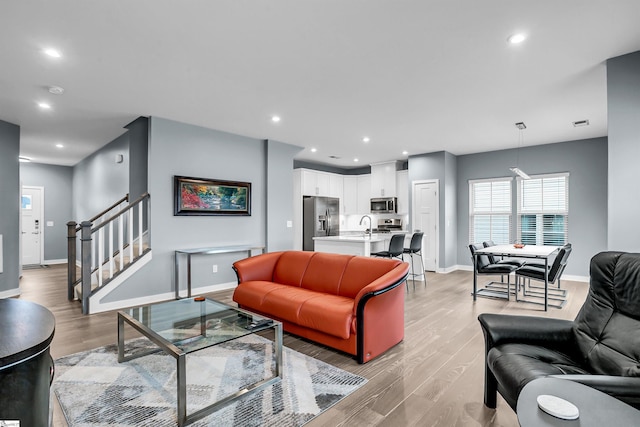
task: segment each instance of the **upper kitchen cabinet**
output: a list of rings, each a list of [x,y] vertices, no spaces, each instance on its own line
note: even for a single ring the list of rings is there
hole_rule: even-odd
[[[397,197],[396,188],[396,173],[398,169],[398,164],[398,161],[388,162],[371,164],[371,198],[384,197]]]
[[[370,204],[371,194],[371,175],[368,174],[364,175],[357,175],[357,209],[356,213],[362,214],[366,214],[371,212]]]
[[[342,176],[336,174],[305,169],[296,169],[300,175],[302,195],[336,197],[342,198],[343,189]]]
[[[409,214],[409,189],[408,174],[408,170],[401,170],[396,173],[396,177],[397,211],[398,214]]]
[[[357,176],[343,176],[343,199],[341,199],[342,207],[342,212],[346,215],[362,213],[358,211],[358,181]]]

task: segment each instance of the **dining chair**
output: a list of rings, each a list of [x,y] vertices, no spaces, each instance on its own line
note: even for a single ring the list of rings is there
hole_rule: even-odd
[[[559,280],[563,272],[566,267],[569,256],[572,250],[571,245],[567,247],[563,247],[556,256],[552,265],[545,269],[544,265],[540,266],[532,265],[526,265],[520,268],[515,272],[516,276],[516,283],[519,284],[520,279],[536,280],[544,282],[546,275],[548,285],[552,284]],[[525,286],[523,286],[523,296],[538,296],[544,292],[529,289],[528,294]],[[565,301],[566,289],[564,293],[556,295],[550,292],[550,299]],[[547,289],[548,293],[551,290]]]
[[[483,244],[470,244],[469,247],[471,254],[472,262],[476,266],[474,274],[479,275],[498,275],[502,278],[500,282],[492,281],[485,285],[485,288],[476,291],[476,295],[497,298],[505,298],[505,294],[507,301],[510,297],[510,273],[515,271],[520,267],[510,264],[491,263],[488,255],[476,255],[476,251],[484,248]],[[500,285],[501,288],[491,289],[492,285]],[[507,281],[505,284],[502,277],[507,276]],[[515,294],[517,302],[517,288]],[[506,285],[506,293],[504,290],[504,285]]]

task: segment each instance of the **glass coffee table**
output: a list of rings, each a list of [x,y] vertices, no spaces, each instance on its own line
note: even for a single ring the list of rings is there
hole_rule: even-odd
[[[197,297],[170,301],[122,310],[117,313],[118,323],[118,362],[124,362],[162,350],[177,360],[177,411],[178,425],[182,426],[201,418],[246,393],[260,390],[282,379],[282,326],[280,322],[239,309],[208,298]],[[191,414],[187,414],[186,375],[186,356],[191,353],[248,335],[263,331],[273,329],[275,335],[274,342],[275,369],[272,376],[247,386]],[[125,331],[125,323],[131,326],[159,347],[126,355],[124,351]]]

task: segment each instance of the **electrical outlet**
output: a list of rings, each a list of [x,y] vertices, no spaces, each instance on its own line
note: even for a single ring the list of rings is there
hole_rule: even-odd
[[[289,219],[286,223],[287,228],[292,228],[293,226],[291,219],[290,221]]]
[[[217,265],[213,265],[212,270],[213,273],[217,273],[218,271],[218,267]]]

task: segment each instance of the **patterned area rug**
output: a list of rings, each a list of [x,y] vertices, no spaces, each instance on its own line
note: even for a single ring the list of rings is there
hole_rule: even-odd
[[[56,373],[53,388],[70,427],[125,426],[177,426],[176,405],[176,360],[163,353],[149,355],[123,363],[117,363],[117,347],[112,345],[60,358],[55,361]],[[199,427],[208,426],[301,426],[365,384],[366,379],[283,347],[283,380],[262,390],[248,394],[190,425]],[[255,334],[187,355],[187,413],[189,414],[246,386],[273,374],[273,343]],[[150,345],[146,339],[136,339],[126,343],[128,353]]]

